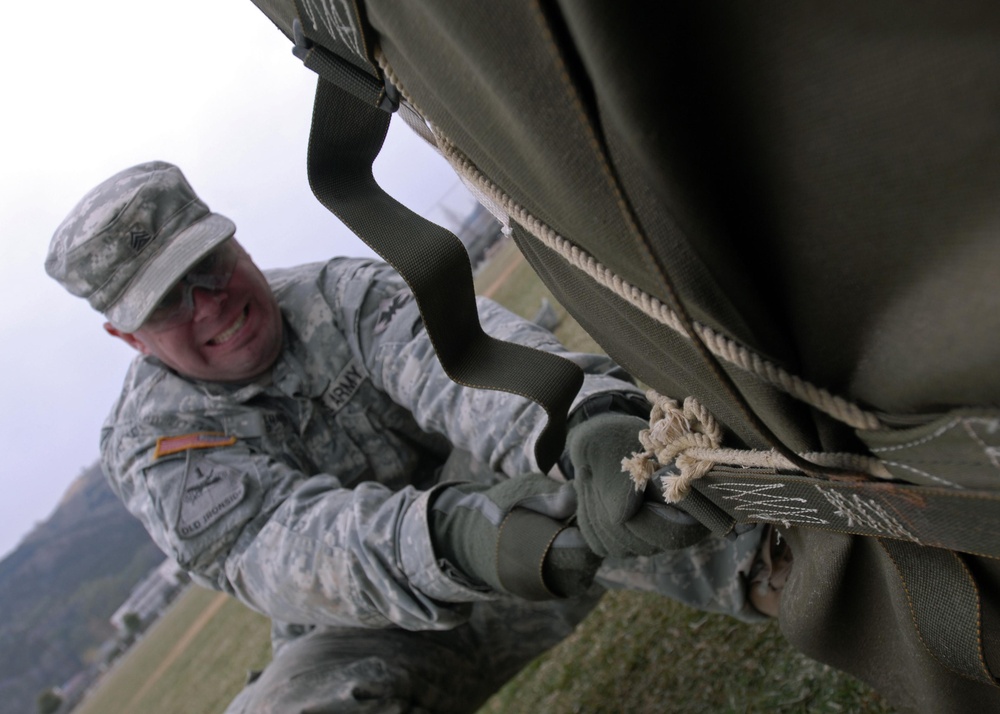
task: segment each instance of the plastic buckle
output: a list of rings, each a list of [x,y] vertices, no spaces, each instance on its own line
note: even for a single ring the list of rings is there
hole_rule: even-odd
[[[346,88],[360,98],[369,100],[378,97],[378,108],[391,114],[399,108],[400,95],[397,89],[389,82],[364,71],[321,45],[318,46],[305,36],[303,27],[299,19],[293,19],[292,29],[294,45],[291,52],[309,68],[326,78],[331,66],[335,67],[337,71],[333,73],[333,77],[342,77],[345,72],[353,81],[346,86],[335,80],[338,85]],[[359,93],[351,88],[351,84],[362,87],[363,91]],[[310,59],[310,54],[315,50],[317,56]]]
[[[306,37],[300,20],[296,18],[293,21],[292,28],[294,45],[291,52],[299,59],[304,62],[309,52],[313,47],[313,43]]]

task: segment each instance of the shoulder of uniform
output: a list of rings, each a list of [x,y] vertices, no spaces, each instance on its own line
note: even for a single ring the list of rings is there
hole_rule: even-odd
[[[104,424],[101,436],[102,461],[112,480],[126,478],[135,466],[144,467],[163,454],[180,453],[189,446],[182,438],[208,434],[214,437],[221,433],[221,417],[232,412],[231,405],[226,402],[224,395],[210,393],[205,386],[186,379],[166,368],[154,359],[140,358],[133,363],[126,377],[122,393]],[[178,442],[169,444],[167,449],[160,449],[159,442],[165,438],[177,438]]]
[[[344,257],[340,256],[324,261],[308,263],[290,267],[274,268],[262,271],[272,289],[276,292],[292,288],[298,285],[314,283],[325,278],[330,274],[337,275],[350,275],[368,268],[380,265],[381,261],[369,258]]]
[[[209,408],[214,399],[203,387],[175,373],[153,357],[139,357],[132,362],[124,380],[121,394],[106,422],[105,428],[113,428],[116,424],[150,422],[157,422],[170,415],[182,412],[201,411]]]

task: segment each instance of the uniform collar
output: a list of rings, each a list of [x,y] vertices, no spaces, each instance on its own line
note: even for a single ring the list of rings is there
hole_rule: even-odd
[[[289,397],[299,397],[316,398],[324,392],[328,385],[329,379],[318,374],[310,374],[305,365],[308,358],[303,343],[286,319],[284,326],[283,348],[272,370],[262,378],[241,388],[230,396],[243,402],[263,392],[276,392]]]

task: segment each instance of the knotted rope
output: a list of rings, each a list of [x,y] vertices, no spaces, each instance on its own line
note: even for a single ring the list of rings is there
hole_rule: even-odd
[[[630,475],[638,491],[643,490],[651,477],[661,467],[673,464],[677,472],[660,477],[664,498],[667,503],[676,503],[687,495],[693,482],[706,474],[717,464],[747,468],[752,467],[801,472],[793,463],[775,451],[745,450],[722,448],[722,430],[712,414],[693,397],[686,398],[682,405],[650,389],[646,395],[652,405],[649,429],[642,430],[639,435],[640,442],[645,450],[622,460],[622,470]],[[877,459],[857,454],[814,452],[800,455],[813,463],[832,466],[880,478],[891,478],[890,474]]]

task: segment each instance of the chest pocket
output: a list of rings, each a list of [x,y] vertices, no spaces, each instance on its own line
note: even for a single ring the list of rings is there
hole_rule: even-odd
[[[342,411],[336,418],[341,437],[349,441],[351,446],[363,456],[368,472],[366,476],[392,488],[401,488],[408,483],[408,472],[414,460],[414,456],[406,445],[399,442],[392,433],[379,423],[376,416],[365,409]]]
[[[226,433],[235,436],[288,466],[306,474],[316,473],[317,468],[304,444],[295,419],[280,409],[263,407],[231,416],[223,420]]]
[[[400,458],[394,445],[381,428],[366,417],[363,399],[341,404],[341,410],[332,414],[322,399],[300,399],[260,400],[252,409],[224,418],[225,433],[237,436],[254,448],[308,476],[324,473],[336,476],[346,487],[365,480],[375,480],[394,485],[401,482],[405,460]]]

